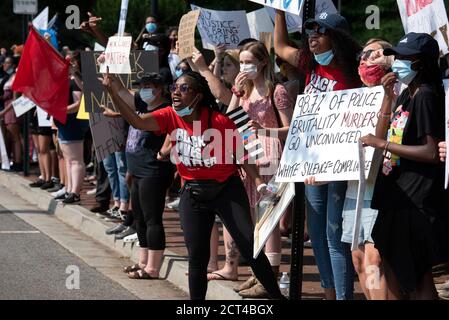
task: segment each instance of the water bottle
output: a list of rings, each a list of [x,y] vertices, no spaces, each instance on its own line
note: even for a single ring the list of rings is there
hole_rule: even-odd
[[[289,294],[290,280],[287,272],[283,272],[279,282],[279,287],[281,292],[285,297],[289,297]]]

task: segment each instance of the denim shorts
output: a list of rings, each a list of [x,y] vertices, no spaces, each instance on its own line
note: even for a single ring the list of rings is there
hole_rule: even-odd
[[[358,245],[363,245],[367,242],[374,243],[374,242],[371,236],[372,231],[377,218],[378,212],[377,210],[371,209],[371,200],[364,200],[364,207],[362,211],[360,230],[359,236]],[[345,201],[343,211],[343,220],[342,227],[343,225],[342,237],[341,241],[347,243],[352,243],[352,239],[354,230],[354,223],[356,210],[356,206],[357,200],[355,199],[346,198]]]
[[[83,140],[66,140],[58,139],[59,144],[65,144],[63,145],[69,144],[82,143],[85,141]]]

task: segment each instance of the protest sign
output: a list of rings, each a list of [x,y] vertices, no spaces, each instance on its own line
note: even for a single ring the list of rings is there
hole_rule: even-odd
[[[362,212],[364,205],[365,194],[366,188],[366,178],[364,172],[361,170],[359,170],[359,176],[358,191],[357,196],[356,209],[354,223],[352,240],[351,251],[357,250],[359,246],[359,239],[361,220]],[[359,163],[365,163],[365,150],[362,143],[359,139],[358,144],[358,159]]]
[[[13,108],[17,118],[18,117],[19,117],[30,110],[35,107],[35,103],[29,99],[22,95],[22,96],[12,102]]]
[[[277,226],[280,219],[295,196],[295,187],[294,183],[282,183],[276,193],[275,201],[270,202],[270,204],[264,208],[264,212],[258,214],[256,218],[256,224],[254,232],[254,245],[253,249],[254,255],[252,256],[256,259],[276,226]]]
[[[268,14],[267,10],[263,7],[262,9],[256,10],[247,14],[247,19],[251,38],[259,39],[260,33],[265,32],[270,33],[274,33],[274,26],[273,22]]]
[[[443,0],[397,0],[403,26],[406,34],[410,32],[423,33],[428,33],[437,40],[442,54],[446,54],[449,53],[449,46],[448,19]]]
[[[120,37],[122,37],[124,34],[126,22],[128,8],[129,0],[122,0],[121,3],[121,7],[119,19],[118,33],[116,34]]]
[[[449,80],[443,80],[446,95],[445,102],[445,140],[448,145],[449,145],[449,130],[448,126],[449,118]],[[445,172],[445,189],[447,189],[449,184],[449,163],[448,159],[446,159]]]
[[[0,130],[0,147],[1,165],[1,169],[4,170],[9,170],[10,168],[10,164],[8,156],[8,153],[6,149],[4,138],[2,130]]]
[[[125,121],[121,118],[113,118],[104,116],[102,113],[91,113],[89,117],[89,122],[94,144],[96,156],[98,161],[101,161],[109,155],[117,151],[123,150],[126,142]]]
[[[285,16],[286,21],[287,29],[289,33],[297,32],[301,32],[303,23],[302,20],[302,11],[298,14],[289,13],[287,12]],[[320,14],[324,12],[332,14],[338,12],[335,6],[331,0],[316,0],[315,12],[315,16],[319,16]],[[265,7],[265,8],[273,22],[275,21],[275,9],[271,7]]]
[[[42,109],[38,107],[35,109],[37,109],[38,123],[39,127],[50,127],[52,126],[53,118],[46,112]]]
[[[261,4],[262,5],[267,6],[284,11],[299,15],[302,10],[304,4],[304,0],[268,0],[270,1],[264,0],[250,0],[250,1]]]
[[[98,79],[102,77],[96,61],[101,52],[93,52],[81,51],[81,58],[83,85],[85,100],[85,110],[90,113],[92,112],[99,113],[103,112],[99,106],[103,105],[113,110],[116,110],[111,98]],[[158,61],[158,56],[157,52],[139,50],[137,51],[132,51],[130,55],[131,73],[126,75],[117,75],[125,87],[132,90],[132,83],[142,78],[145,73],[152,72],[159,72]]]
[[[89,114],[86,112],[85,107],[85,99],[84,95],[82,95],[79,109],[77,115],[77,119],[84,120],[89,120]]]
[[[100,71],[102,73],[106,73],[107,67],[109,67],[109,73],[114,74],[130,74],[131,72],[130,59],[129,59],[132,40],[132,37],[118,37],[114,36],[109,38],[107,46],[105,52],[105,62],[101,64]]]
[[[245,11],[224,11],[212,10],[191,5],[192,10],[201,10],[197,26],[202,39],[202,44],[204,48],[212,50],[219,44],[224,44],[227,49],[235,49],[242,40],[249,38],[251,36]]]
[[[315,176],[317,181],[346,181],[359,179],[359,167],[357,145],[360,138],[368,134],[374,134],[378,119],[378,115],[385,92],[381,86],[376,87],[316,93],[298,96],[288,135],[277,174],[276,182],[303,182],[307,177]],[[374,152],[374,148],[368,147],[366,151],[366,161],[362,166],[365,170],[365,176],[369,173]]]
[[[183,15],[180,21],[178,33],[179,53],[180,60],[191,57],[195,47],[195,31],[200,13],[199,9]]]

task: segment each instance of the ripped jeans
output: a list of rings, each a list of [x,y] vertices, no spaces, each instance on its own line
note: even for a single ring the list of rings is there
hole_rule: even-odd
[[[349,245],[341,241],[342,235],[342,214],[347,186],[347,182],[332,182],[325,185],[317,186],[306,186],[305,191],[308,229],[316,262],[320,273],[321,285],[324,288],[335,288],[337,300],[349,300],[353,298],[354,271],[351,253]]]

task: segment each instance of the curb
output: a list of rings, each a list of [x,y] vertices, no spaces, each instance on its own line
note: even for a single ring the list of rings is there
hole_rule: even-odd
[[[121,256],[128,258],[134,262],[138,263],[139,251],[139,247],[132,244],[127,244],[120,240],[115,240],[113,236],[104,234],[106,230],[114,224],[105,222],[85,208],[79,205],[64,205],[54,200],[48,192],[39,189],[31,188],[27,185],[31,182],[17,174],[0,171],[0,184],[7,188],[13,193],[30,203],[35,205],[40,209],[52,214],[61,221],[88,236],[94,241],[98,242],[114,251]],[[187,272],[188,268],[187,258],[165,249],[163,264],[160,272],[161,278],[167,280],[184,291],[189,292]],[[212,281],[208,283],[207,300],[243,300],[240,296],[232,290],[235,283],[228,281]]]

